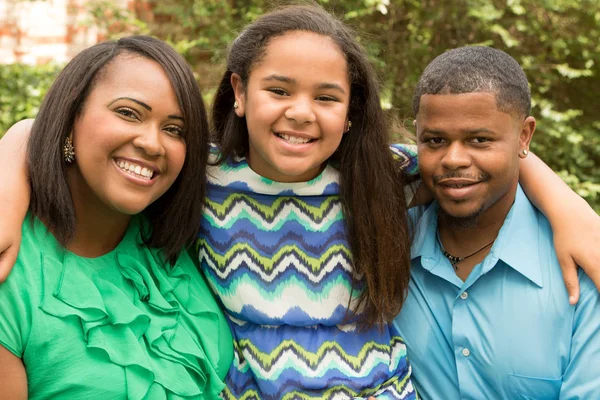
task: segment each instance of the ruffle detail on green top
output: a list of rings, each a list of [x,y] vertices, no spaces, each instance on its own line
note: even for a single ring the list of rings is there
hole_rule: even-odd
[[[179,399],[216,398],[224,387],[203,348],[218,348],[220,335],[209,337],[203,336],[199,330],[203,326],[218,326],[218,315],[205,306],[205,301],[190,289],[190,277],[177,263],[173,268],[162,267],[153,259],[140,260],[117,250],[114,254],[116,266],[123,277],[133,283],[137,293],[128,295],[98,272],[84,273],[80,265],[81,259],[71,254],[66,254],[63,262],[42,254],[43,275],[43,292],[40,307],[44,312],[59,318],[76,317],[80,319],[82,331],[88,348],[115,364],[124,367],[128,399]],[[138,257],[154,258],[149,251],[139,253]]]

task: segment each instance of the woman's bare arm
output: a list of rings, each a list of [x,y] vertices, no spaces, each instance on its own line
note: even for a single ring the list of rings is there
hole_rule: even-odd
[[[21,359],[17,357],[0,344],[0,386],[2,395],[0,397],[3,399],[26,400],[28,397],[28,392],[26,371]]]
[[[21,226],[24,220],[29,206],[30,192],[26,163],[26,147],[33,120],[23,120],[12,126],[0,141],[0,203],[3,207],[0,207],[0,282],[4,281],[15,263],[19,250],[21,238]]]

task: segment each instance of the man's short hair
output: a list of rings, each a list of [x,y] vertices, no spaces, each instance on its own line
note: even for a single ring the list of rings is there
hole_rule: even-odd
[[[419,110],[421,96],[427,94],[454,94],[484,92],[494,93],[496,98],[497,110],[524,118],[530,114],[531,104],[531,95],[526,75],[516,60],[503,51],[483,46],[469,46],[450,50],[435,58],[426,68],[422,74],[416,87],[413,99],[413,111],[416,118]]]

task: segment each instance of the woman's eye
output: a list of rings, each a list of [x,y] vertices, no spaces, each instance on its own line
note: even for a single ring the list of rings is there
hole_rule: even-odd
[[[183,136],[184,132],[184,129],[178,126],[169,126],[164,128],[165,131],[172,135],[179,136]]]
[[[115,109],[115,112],[123,116],[130,118],[137,118],[135,111],[129,108],[123,107]]]

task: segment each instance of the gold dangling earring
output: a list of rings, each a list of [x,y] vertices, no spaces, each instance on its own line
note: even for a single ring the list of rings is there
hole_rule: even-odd
[[[74,162],[75,158],[75,154],[73,145],[72,141],[70,137],[66,137],[64,145],[63,148],[63,152],[64,160],[67,164],[71,164]]]
[[[345,132],[348,132],[352,126],[352,123],[349,119],[346,124],[346,127]]]

